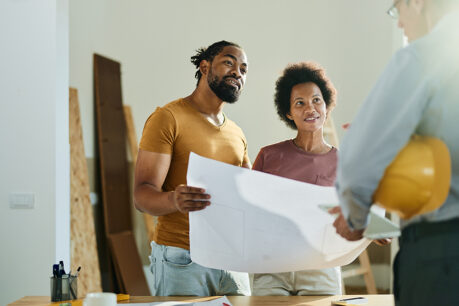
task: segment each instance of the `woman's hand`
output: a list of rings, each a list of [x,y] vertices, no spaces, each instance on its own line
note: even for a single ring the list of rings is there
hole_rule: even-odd
[[[340,206],[336,206],[330,209],[327,211],[331,214],[339,214],[338,218],[335,220],[334,225],[336,229],[338,234],[349,240],[357,240],[363,237],[360,235],[363,234],[363,231],[351,231],[347,225],[347,223],[344,219],[344,216],[342,215],[342,211]],[[374,243],[380,246],[384,246],[389,244],[392,242],[392,238],[385,238],[381,239],[373,240]]]
[[[341,212],[332,225],[336,228],[336,232],[341,236],[346,239],[350,241],[355,241],[359,240],[363,238],[363,235],[364,229],[356,230],[350,229],[342,213]],[[335,211],[336,207],[330,209]]]
[[[385,238],[381,239],[373,240],[374,243],[380,246],[384,246],[390,244],[392,242],[392,238]]]

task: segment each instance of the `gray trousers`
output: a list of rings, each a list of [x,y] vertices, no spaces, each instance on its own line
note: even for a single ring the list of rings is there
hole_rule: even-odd
[[[251,295],[249,277],[247,273],[228,271],[208,268],[192,262],[189,250],[171,246],[159,245],[153,241],[151,244],[152,249],[150,269],[154,277],[154,286],[152,295],[157,296],[203,296],[226,295]]]
[[[257,296],[278,296],[301,295],[338,295],[342,294],[341,283],[341,271],[340,267],[331,268],[318,270],[308,270],[292,272],[264,274],[254,274],[253,283],[252,295]]]

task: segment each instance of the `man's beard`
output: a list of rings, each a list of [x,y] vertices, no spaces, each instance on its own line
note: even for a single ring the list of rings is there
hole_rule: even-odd
[[[239,97],[241,91],[232,86],[226,83],[225,79],[230,76],[223,77],[220,81],[218,77],[213,75],[212,71],[209,72],[207,80],[209,85],[209,86],[218,98],[228,103],[233,103],[237,101]]]

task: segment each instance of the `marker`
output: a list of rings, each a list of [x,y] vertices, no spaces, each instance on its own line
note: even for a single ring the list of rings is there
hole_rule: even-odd
[[[53,277],[56,277],[57,279],[59,271],[59,266],[58,264],[54,264],[53,267]]]
[[[60,261],[58,265],[58,276],[57,274],[58,279],[56,281],[56,288],[57,286],[56,294],[59,300],[63,299],[62,298],[63,291],[62,290],[62,275],[64,274],[64,270],[63,261]]]
[[[60,286],[58,277],[59,271],[59,265],[57,264],[53,264],[53,272],[52,289],[52,293],[51,300],[54,301],[59,301],[60,299]]]
[[[59,261],[59,270],[58,277],[62,277],[62,276],[67,273],[65,273],[63,261]]]

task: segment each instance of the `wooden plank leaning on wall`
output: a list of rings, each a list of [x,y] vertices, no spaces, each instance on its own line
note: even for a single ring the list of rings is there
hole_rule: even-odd
[[[88,171],[84,149],[78,94],[76,89],[70,87],[69,98],[69,131],[70,153],[70,181],[71,183],[70,192],[71,205],[70,209],[71,229],[70,237],[71,255],[71,271],[76,272],[78,265],[82,267],[81,272],[78,278],[78,296],[83,297],[90,292],[98,292],[102,291],[101,284],[101,278],[97,247],[93,212],[90,200],[90,192]]]
[[[137,248],[129,246],[135,245],[131,216],[131,198],[129,184],[128,164],[126,148],[126,128],[122,102],[121,79],[121,66],[119,62],[107,58],[100,55],[94,54],[94,81],[97,122],[98,146],[102,187],[102,198],[104,211],[105,233],[108,238],[118,283],[120,290],[131,295],[145,296],[150,294]]]
[[[131,107],[127,105],[123,106],[127,130],[127,138],[129,150],[131,155],[134,168],[136,164],[137,159],[138,149],[137,138],[132,114]],[[149,241],[150,243],[153,239],[153,235],[156,221],[154,216],[150,215],[146,213],[142,213],[146,228]]]

